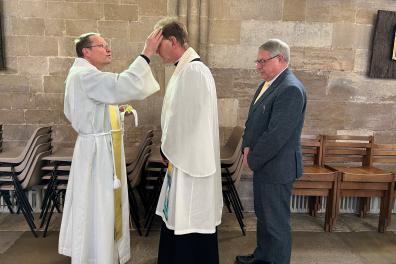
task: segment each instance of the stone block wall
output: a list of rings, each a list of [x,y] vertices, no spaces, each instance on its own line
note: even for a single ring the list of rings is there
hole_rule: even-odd
[[[254,69],[257,49],[267,38],[280,38],[291,45],[291,67],[305,85],[309,99],[304,132],[308,134],[324,133],[335,134],[375,134],[378,142],[396,142],[396,89],[394,80],[368,79],[367,75],[375,17],[378,9],[396,10],[396,3],[392,0],[251,0],[247,1],[229,0],[33,0],[2,0],[3,10],[3,25],[7,71],[0,71],[0,123],[4,123],[4,142],[9,146],[24,144],[31,133],[38,126],[51,124],[54,128],[54,142],[58,145],[73,145],[76,136],[63,114],[64,81],[75,54],[72,40],[82,33],[92,31],[100,32],[109,42],[113,51],[113,62],[107,70],[121,72],[142,50],[145,38],[159,19],[167,15],[178,15],[184,20],[188,20],[188,7],[193,7],[194,21],[207,15],[208,33],[204,39],[206,62],[213,72],[217,84],[222,143],[228,137],[231,127],[244,124],[251,99],[260,80]],[[145,130],[152,129],[159,130],[162,100],[164,89],[142,102],[131,102],[139,112],[140,125],[139,129],[132,129],[129,121],[125,144],[132,144],[138,141]],[[163,88],[173,70],[172,66],[165,67],[157,56],[152,64],[155,75]],[[199,18],[196,12],[197,4],[208,5],[208,12]]]
[[[229,123],[243,125],[245,120],[250,102],[260,80],[254,69],[257,48],[269,38],[278,38],[287,42],[291,48],[291,67],[307,88],[308,105],[304,130],[305,134],[375,134],[377,142],[396,142],[396,80],[369,79],[367,75],[371,53],[371,46],[377,10],[380,9],[396,11],[396,2],[387,0],[255,0],[242,2],[235,0],[218,0],[210,2],[210,18],[208,63],[215,76],[219,97],[226,102],[235,102],[238,106],[237,114],[227,119]]]

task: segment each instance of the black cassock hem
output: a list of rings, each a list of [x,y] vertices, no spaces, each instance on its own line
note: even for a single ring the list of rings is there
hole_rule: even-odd
[[[218,264],[219,262],[218,248],[217,231],[213,234],[208,234],[194,233],[182,235],[175,235],[173,230],[168,229],[163,222],[161,229],[160,241],[158,255],[158,260],[157,264]]]

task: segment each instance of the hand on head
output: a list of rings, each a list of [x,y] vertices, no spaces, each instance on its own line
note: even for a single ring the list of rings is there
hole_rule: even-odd
[[[161,29],[156,29],[148,36],[145,42],[145,45],[143,50],[142,53],[143,54],[149,58],[153,55],[156,54],[158,47],[161,42],[163,38]]]

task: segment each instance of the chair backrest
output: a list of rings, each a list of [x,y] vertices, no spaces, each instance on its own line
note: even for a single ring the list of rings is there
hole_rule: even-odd
[[[241,178],[243,165],[243,155],[241,155],[236,163],[237,163],[237,167],[233,174],[231,175],[232,181],[236,184],[238,184]]]
[[[40,146],[45,143],[50,143],[47,145],[45,145],[50,147],[51,137],[51,135],[49,134],[45,134],[37,137],[35,139],[31,145],[27,153],[27,154],[22,162],[16,166],[15,165],[15,170],[19,172],[23,170],[26,165],[29,161],[29,160],[33,158],[32,155],[37,146]],[[49,149],[44,149],[47,150]]]
[[[238,154],[236,159],[234,163],[233,163],[229,166],[224,167],[222,168],[222,172],[226,172],[230,174],[233,174],[238,168],[240,159],[244,157],[243,156],[242,152],[238,152],[240,153]]]
[[[373,141],[373,136],[359,136],[337,135],[333,136],[325,135],[323,138],[323,164],[347,164],[350,166],[359,166],[368,167],[372,166],[372,151],[374,142]]]
[[[143,154],[146,150],[147,149],[151,149],[151,145],[153,144],[152,139],[153,138],[147,138],[146,142],[142,146],[142,148],[139,147],[139,149],[141,149],[137,155],[136,154],[136,159],[130,164],[126,167],[127,173],[129,173],[134,170],[138,163],[138,162]]]
[[[396,144],[374,144],[373,151],[373,165],[389,170],[395,173],[396,173]]]
[[[143,137],[141,141],[138,149],[138,153],[142,153],[143,149],[146,145],[149,139],[150,140],[151,138],[151,142],[154,135],[153,130],[148,130]]]
[[[24,168],[18,175],[18,180],[23,182],[29,172],[33,165],[34,167],[34,162],[37,156],[44,152],[50,152],[51,148],[51,144],[49,143],[42,143],[44,144],[37,145],[34,149],[30,156],[29,155],[28,160],[25,167]]]
[[[322,146],[323,136],[321,135],[301,135],[301,148],[303,157],[304,165],[313,166],[321,166],[322,164]]]
[[[42,166],[44,161],[41,159],[44,157],[50,155],[50,151],[46,151],[38,154],[33,161],[32,165],[27,172],[27,174],[24,180],[21,184],[22,185],[22,189],[30,189],[30,188],[39,184],[41,180],[41,176],[43,173],[41,169]]]
[[[19,155],[15,158],[10,158],[10,162],[17,163],[19,163],[23,161],[26,157],[36,138],[42,135],[49,134],[51,134],[51,127],[49,126],[47,127],[40,127],[35,130],[31,136],[23,149]],[[8,162],[6,157],[5,159],[4,157],[4,161],[3,160],[3,158],[2,158],[1,162]],[[6,154],[6,152],[3,153]]]
[[[144,168],[149,156],[150,156],[151,150],[151,148],[147,147],[149,148],[145,148],[145,149],[137,162],[137,163],[133,171],[130,172],[127,176],[129,182],[131,187],[134,188],[138,185],[140,184],[142,176],[143,168]]]
[[[231,164],[235,162],[238,156],[238,155],[241,151],[242,141],[242,137],[244,129],[242,127],[238,126],[234,127],[232,131],[230,136],[224,146],[221,147],[221,155],[222,163]]]

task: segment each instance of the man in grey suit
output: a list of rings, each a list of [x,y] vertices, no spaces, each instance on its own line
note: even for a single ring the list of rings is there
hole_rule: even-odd
[[[254,264],[265,263],[286,264],[290,263],[291,247],[290,202],[293,182],[302,175],[302,158],[300,144],[300,138],[303,125],[306,106],[306,95],[302,84],[291,71],[288,66],[290,58],[290,50],[288,45],[279,39],[271,39],[261,45],[258,51],[256,63],[256,68],[264,81],[259,86],[251,104],[243,138],[244,164],[250,168],[253,172],[254,207],[257,218],[257,245],[253,254],[245,256],[236,256],[236,264]]]

